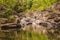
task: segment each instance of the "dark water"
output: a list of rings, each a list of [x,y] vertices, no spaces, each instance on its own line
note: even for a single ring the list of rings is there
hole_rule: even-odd
[[[21,39],[22,40],[21,36],[23,35],[21,35],[22,31],[21,34],[19,30],[19,32],[17,31],[12,31],[8,32],[0,32],[0,40],[17,40]]]

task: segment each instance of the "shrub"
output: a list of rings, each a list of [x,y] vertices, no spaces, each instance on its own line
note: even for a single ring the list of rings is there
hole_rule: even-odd
[[[31,11],[40,10],[40,11],[45,9],[49,6],[56,2],[59,2],[60,0],[0,0],[0,17],[6,17],[6,18],[10,16],[11,15],[13,15],[13,13],[17,13],[15,14],[20,13],[26,11]]]
[[[9,22],[14,22],[15,20],[14,16],[9,16],[8,18]]]
[[[21,6],[17,9],[23,9],[23,11],[26,10],[32,10],[30,11],[39,10],[43,10],[54,3],[58,2],[60,0],[22,0],[22,5],[18,5]]]
[[[33,0],[33,4],[31,9],[34,10],[42,10],[46,8],[56,2],[58,0]]]
[[[17,12],[18,13],[23,12],[27,10],[32,10],[30,11],[39,10],[43,10],[54,3],[60,1],[60,0],[0,0],[0,5],[4,5],[6,8],[6,10],[9,10],[10,9]]]
[[[10,15],[15,11],[13,9],[17,2],[17,0],[0,0],[0,14],[3,14],[3,15],[1,15],[1,17],[7,17]],[[2,7],[1,7],[2,6]],[[2,8],[3,8],[3,9]],[[2,9],[2,10],[1,10]]]
[[[6,8],[13,8],[14,6],[17,2],[17,0],[0,0],[0,5],[4,5],[8,7]]]

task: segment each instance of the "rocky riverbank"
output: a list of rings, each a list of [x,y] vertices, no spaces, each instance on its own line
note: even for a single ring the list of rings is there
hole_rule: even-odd
[[[14,21],[10,23],[8,19],[4,18],[0,18],[1,20],[0,21],[3,23],[0,25],[1,29],[5,29],[4,28],[8,30],[14,29],[15,30],[19,29],[28,30],[32,30],[37,32],[46,33],[50,32],[55,33],[53,32],[58,31],[59,33],[60,27],[59,29],[60,25],[60,2],[57,3],[44,10],[40,11],[29,12],[25,13],[26,14],[22,17],[15,15],[11,15],[16,19]]]

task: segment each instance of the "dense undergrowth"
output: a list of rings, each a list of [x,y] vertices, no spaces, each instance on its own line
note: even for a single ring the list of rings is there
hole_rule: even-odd
[[[9,18],[9,16],[14,15],[12,14],[16,14],[27,11],[32,11],[41,10],[39,11],[46,9],[46,8],[54,3],[58,2],[60,0],[0,0],[0,17],[7,18]],[[11,19],[15,19],[13,18],[11,18]]]
[[[0,19],[1,17],[5,18],[9,18],[9,15],[10,16],[14,14],[18,14],[19,13],[24,12],[27,11],[25,12],[30,11],[34,11],[39,10],[40,11],[46,9],[46,8],[54,3],[59,2],[60,0],[0,0]],[[10,19],[15,19],[12,17],[11,16]]]

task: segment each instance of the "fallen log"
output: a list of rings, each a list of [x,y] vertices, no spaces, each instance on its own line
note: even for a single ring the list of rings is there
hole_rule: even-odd
[[[14,30],[17,31],[15,30],[20,30],[22,26],[20,24],[8,23],[6,24],[1,24],[0,26],[0,30],[3,31],[9,31]]]

